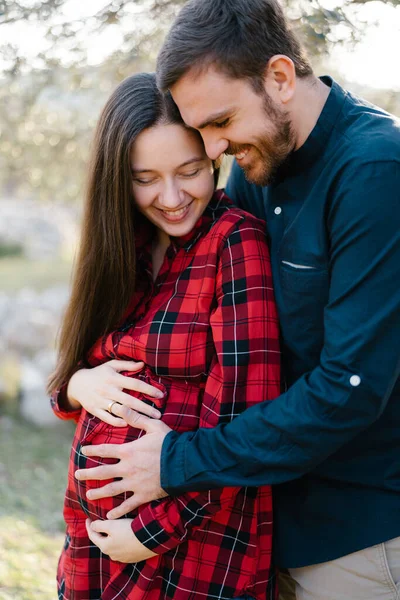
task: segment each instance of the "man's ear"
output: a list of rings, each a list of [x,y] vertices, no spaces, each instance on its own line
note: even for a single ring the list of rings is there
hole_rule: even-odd
[[[284,55],[274,55],[269,61],[265,70],[264,79],[265,90],[272,99],[279,104],[286,104],[292,100],[296,87],[296,75],[295,66],[292,60],[288,57]]]

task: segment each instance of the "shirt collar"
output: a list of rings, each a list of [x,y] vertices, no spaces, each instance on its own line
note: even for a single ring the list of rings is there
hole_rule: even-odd
[[[316,124],[305,142],[299,149],[292,153],[287,161],[282,165],[277,174],[276,183],[278,183],[288,176],[292,175],[308,166],[320,158],[326,146],[338,119],[342,111],[343,105],[347,97],[347,92],[329,76],[324,76],[319,79],[331,88],[326,102]]]
[[[178,237],[171,237],[171,244],[178,248],[182,248],[188,251],[190,250],[201,236],[210,229],[218,217],[217,213],[222,204],[224,206],[230,202],[228,198],[224,193],[223,190],[217,190],[210,201],[203,213],[196,223],[193,229],[186,235]]]

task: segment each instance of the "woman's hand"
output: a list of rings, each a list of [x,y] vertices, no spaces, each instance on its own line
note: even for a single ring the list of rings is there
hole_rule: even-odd
[[[115,521],[91,521],[87,518],[86,523],[86,527],[90,540],[105,554],[109,556],[112,560],[125,563],[132,563],[144,561],[157,555],[145,547],[136,537],[131,528],[132,519],[122,519]]]
[[[120,371],[140,372],[144,365],[143,361],[138,363],[132,361],[112,360],[108,362],[91,369],[81,369],[74,373],[69,381],[67,389],[67,396],[71,405],[81,405],[91,414],[111,425],[119,427],[126,426],[126,421],[110,413],[108,409],[111,403],[115,402],[156,419],[161,417],[161,413],[144,402],[122,391],[126,389],[145,394],[155,398],[162,398],[163,394],[156,388],[138,379],[121,375]]]

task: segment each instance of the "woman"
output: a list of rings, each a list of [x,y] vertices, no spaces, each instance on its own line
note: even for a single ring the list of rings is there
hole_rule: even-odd
[[[81,247],[70,304],[67,309],[60,341],[60,360],[48,387],[53,390],[70,381],[51,401],[59,417],[79,420],[72,449],[64,513],[67,525],[67,535],[58,570],[59,598],[70,600],[103,599],[217,598],[230,600],[243,594],[259,599],[273,597],[274,581],[271,563],[272,506],[270,488],[225,488],[154,501],[127,515],[132,529],[132,563],[125,564],[111,560],[89,541],[85,519],[105,519],[110,510],[125,500],[127,496],[90,501],[90,488],[97,482],[77,482],[74,471],[97,465],[102,461],[84,457],[80,447],[105,442],[121,443],[135,439],[140,433],[112,414],[119,402],[156,416],[160,412],[165,423],[180,432],[225,423],[254,403],[279,395],[279,355],[277,318],[272,294],[270,266],[263,225],[257,219],[232,206],[222,191],[215,192],[215,172],[198,133],[186,128],[171,98],[158,93],[153,74],[139,74],[125,80],[112,95],[100,118],[94,144]]]

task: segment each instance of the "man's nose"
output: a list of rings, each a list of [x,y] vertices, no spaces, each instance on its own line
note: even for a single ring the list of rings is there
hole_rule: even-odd
[[[219,158],[221,154],[225,152],[229,146],[229,141],[223,138],[217,136],[211,133],[201,132],[205,147],[207,155],[211,160],[215,160]]]

